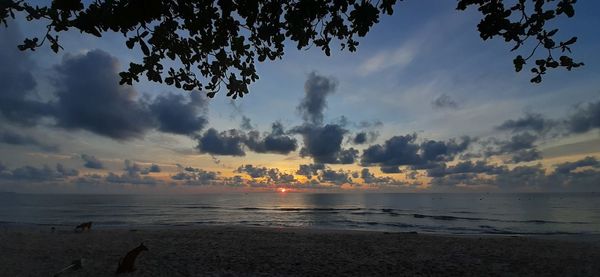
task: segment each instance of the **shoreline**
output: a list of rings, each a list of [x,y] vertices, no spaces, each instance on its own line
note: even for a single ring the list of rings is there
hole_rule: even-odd
[[[93,229],[89,232],[77,233],[64,229],[58,229],[53,234],[50,229],[30,228],[0,228],[0,247],[6,255],[0,255],[0,266],[8,276],[45,276],[52,275],[75,259],[84,258],[84,264],[81,270],[62,276],[105,276],[113,274],[119,260],[125,253],[143,242],[150,250],[142,254],[136,264],[138,270],[130,276],[261,275],[315,276],[330,275],[360,276],[369,275],[394,275],[398,276],[421,275],[445,276],[452,275],[515,275],[519,276],[536,275],[554,276],[559,275],[600,276],[600,266],[596,262],[600,257],[599,244],[586,241],[531,237],[527,236],[451,235],[301,228],[287,228],[224,226],[203,226],[199,228],[171,229]]]

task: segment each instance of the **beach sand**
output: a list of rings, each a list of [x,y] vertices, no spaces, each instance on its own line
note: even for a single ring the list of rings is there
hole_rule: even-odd
[[[572,241],[563,239],[499,236],[448,236],[419,234],[279,228],[226,227],[203,227],[192,229],[177,229],[111,230],[95,229],[87,233],[74,233],[69,230],[57,230],[52,233],[49,228],[0,228],[0,276],[50,276],[76,259],[84,258],[83,269],[60,276],[113,276],[121,257],[142,242],[150,249],[142,253],[136,263],[137,271],[124,276],[375,276],[600,276],[600,250],[598,242]]]

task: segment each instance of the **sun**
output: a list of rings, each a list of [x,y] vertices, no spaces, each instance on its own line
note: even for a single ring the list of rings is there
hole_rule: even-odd
[[[287,189],[285,188],[279,188],[278,191],[282,193],[288,192],[287,191]]]

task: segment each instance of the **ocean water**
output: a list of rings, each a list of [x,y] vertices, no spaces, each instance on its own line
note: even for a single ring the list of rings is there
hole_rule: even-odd
[[[412,194],[390,193],[324,193],[320,194],[298,193],[242,193],[187,195],[73,195],[0,193],[0,225],[17,224],[55,226],[73,226],[85,221],[94,221],[94,228],[130,228],[217,225],[231,225],[281,227],[298,227],[405,232],[411,231],[448,234],[600,234],[600,193],[576,194]]]

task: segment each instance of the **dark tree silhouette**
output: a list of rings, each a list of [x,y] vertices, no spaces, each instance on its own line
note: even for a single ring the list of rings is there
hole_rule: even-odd
[[[141,63],[130,63],[127,71],[121,73],[121,84],[131,84],[145,74],[148,80],[167,84],[187,90],[199,89],[207,92],[208,96],[213,97],[224,83],[231,98],[242,97],[248,92],[248,85],[258,79],[254,61],[281,59],[284,53],[284,41],[292,40],[298,49],[314,46],[321,48],[326,55],[330,55],[332,40],[336,41],[343,50],[355,51],[359,43],[356,38],[365,36],[382,15],[392,15],[397,0],[360,1],[352,0],[184,0],[96,0],[86,6],[81,0],[55,0],[48,6],[34,6],[22,0],[0,0],[0,22],[8,27],[8,18],[20,13],[30,21],[43,21],[47,28],[44,36],[28,38],[18,47],[22,50],[35,50],[46,42],[55,53],[62,49],[59,43],[59,33],[72,29],[99,37],[108,32],[119,32],[125,36],[127,48],[140,48],[144,56]],[[477,27],[483,40],[499,36],[513,45],[515,51],[532,41],[530,54],[517,56],[514,60],[515,70],[519,72],[540,48],[547,50],[547,57],[536,59],[531,82],[540,83],[548,68],[564,67],[568,70],[581,66],[565,53],[570,53],[570,45],[576,42],[576,37],[559,42],[554,39],[558,29],[546,30],[546,23],[560,15],[574,16],[574,0],[458,0],[458,9],[463,10],[472,6],[477,7],[484,17]],[[169,60],[178,61],[182,66],[165,68],[163,64]],[[562,53],[558,59],[552,54],[557,51]]]

